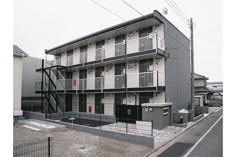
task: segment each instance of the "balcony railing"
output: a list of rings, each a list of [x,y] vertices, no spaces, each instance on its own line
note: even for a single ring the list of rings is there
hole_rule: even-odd
[[[57,87],[57,90],[80,90],[84,91],[89,90],[93,90],[114,89],[124,89],[125,87],[125,75],[113,75],[111,76],[97,77],[82,79],[58,79],[56,83],[55,83]],[[127,88],[139,88],[152,87],[165,86],[165,74],[160,72],[154,71],[150,72],[136,73],[127,74]],[[41,90],[41,86],[40,83],[36,83],[36,88],[39,92]]]
[[[88,62],[99,61],[109,58],[125,55],[125,41],[122,42],[117,44],[104,45],[102,48],[86,51],[88,52],[78,53],[73,55],[66,58],[64,58],[58,59],[53,62],[53,65],[55,65],[70,66],[78,64],[83,64]],[[160,37],[155,34],[151,34],[151,35],[145,37],[133,39],[126,40],[127,50],[127,54],[130,54],[145,51],[156,49],[157,47],[162,50],[164,50],[165,46],[164,45],[164,38]],[[158,42],[155,41],[158,40]]]

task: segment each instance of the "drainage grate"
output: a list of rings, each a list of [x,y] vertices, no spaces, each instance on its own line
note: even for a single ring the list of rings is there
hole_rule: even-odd
[[[178,142],[174,144],[157,157],[179,157],[183,155],[193,144],[189,143],[184,143]]]

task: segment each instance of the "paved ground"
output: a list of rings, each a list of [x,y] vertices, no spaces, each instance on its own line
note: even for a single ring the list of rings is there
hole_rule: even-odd
[[[189,155],[189,157],[197,157],[201,156],[212,157],[223,157],[223,119],[221,119],[213,128],[203,139],[193,150]]]
[[[158,157],[156,156],[163,157],[179,157],[184,155],[191,147],[187,147],[187,145],[194,145],[207,131],[222,115],[223,114],[223,110],[221,108],[221,110],[211,115],[185,132],[181,135],[169,143],[165,146],[159,149],[150,155],[148,156],[153,157]],[[197,150],[202,152],[203,153],[209,151],[207,155],[209,155],[210,156],[202,155],[197,155],[200,157],[211,157],[210,153],[215,153],[215,151],[223,150],[222,149],[222,143],[218,145],[212,144],[212,148],[211,150],[209,149],[211,146],[201,146],[202,149],[205,149],[203,150]],[[213,139],[218,139],[219,143],[223,141],[220,138],[222,137],[222,132],[218,130],[223,128],[220,128],[216,127],[217,131],[213,131],[213,134],[209,137],[212,139],[208,139],[206,140],[210,143],[214,141]],[[179,147],[179,145],[175,143],[181,143],[184,145],[184,149],[181,148],[181,153],[180,151],[177,155],[176,151],[176,147]]]
[[[128,143],[98,136],[91,134],[68,129],[67,128],[63,130],[59,131],[54,131],[44,130],[36,131],[26,128],[25,128],[18,124],[14,125],[14,144],[18,144],[27,142],[31,141],[35,139],[41,139],[50,136],[54,138],[54,153],[55,157],[96,157],[111,157],[109,156],[116,157],[126,157],[131,156],[140,157],[152,150],[152,149],[147,147]]]

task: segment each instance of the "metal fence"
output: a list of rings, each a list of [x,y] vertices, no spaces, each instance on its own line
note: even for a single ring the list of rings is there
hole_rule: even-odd
[[[52,137],[48,137],[48,138],[38,140],[26,143],[25,143],[14,145],[13,150],[13,157],[53,157],[53,139]]]
[[[101,115],[95,115],[87,117],[84,115],[80,115],[80,114],[76,116],[73,116],[61,119],[62,121],[67,122],[72,124],[72,129],[73,127],[73,125],[83,125],[91,127],[94,127],[98,129],[107,130],[116,132],[120,132],[128,134],[132,134],[149,136],[153,136],[153,121],[140,121],[133,119],[118,118],[116,122],[110,122],[106,121],[106,118]]]

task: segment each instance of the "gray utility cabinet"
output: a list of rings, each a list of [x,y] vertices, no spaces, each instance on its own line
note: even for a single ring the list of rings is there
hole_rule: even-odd
[[[160,130],[166,127],[171,125],[172,107],[172,103],[170,102],[167,102],[163,103],[146,103],[142,104],[142,120],[145,121],[153,121],[153,128],[159,130]]]

